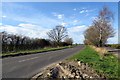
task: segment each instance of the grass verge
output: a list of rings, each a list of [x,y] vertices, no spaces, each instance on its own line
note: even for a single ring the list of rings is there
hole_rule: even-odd
[[[34,50],[30,50],[22,51],[11,53],[3,53],[0,55],[2,58],[6,57],[10,57],[22,55],[32,54],[44,52],[52,51],[64,49],[69,48],[75,47],[73,46],[63,46],[65,47],[52,48],[46,48]]]
[[[88,46],[86,46],[82,51],[77,54],[73,55],[70,59],[71,60],[77,59],[85,63],[87,63],[94,69],[95,69],[98,74],[103,74],[108,78],[118,78],[118,64],[120,67],[120,64],[118,62],[118,58],[115,56],[111,54],[104,56],[101,60],[101,58],[96,51]]]

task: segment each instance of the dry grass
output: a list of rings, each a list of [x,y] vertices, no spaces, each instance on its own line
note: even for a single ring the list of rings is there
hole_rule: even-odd
[[[98,51],[98,53],[102,58],[106,53],[107,55],[107,50],[104,48],[100,47],[96,47],[91,45],[90,47],[93,48],[97,53]]]

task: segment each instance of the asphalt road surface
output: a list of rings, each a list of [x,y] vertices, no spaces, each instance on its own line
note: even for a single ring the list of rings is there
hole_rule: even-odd
[[[112,52],[120,55],[120,49],[117,49],[109,47],[104,47],[110,52]]]
[[[40,53],[27,55],[14,57],[3,58],[2,61],[2,78],[31,78],[31,77],[39,72],[41,68],[43,68],[48,65],[55,62],[66,59],[67,58],[76,53],[85,47],[82,44],[81,46],[77,46],[73,48],[64,49],[62,50],[52,51]]]

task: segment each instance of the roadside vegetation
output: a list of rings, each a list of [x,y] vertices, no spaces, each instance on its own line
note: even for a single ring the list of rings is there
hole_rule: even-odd
[[[45,52],[59,50],[69,48],[71,48],[77,45],[71,45],[73,46],[69,46],[57,47],[56,48],[54,47],[55,48],[50,47],[46,47],[41,49],[31,50],[27,50],[15,52],[8,52],[0,55],[3,57],[13,56],[24,55],[38,53]]]
[[[98,74],[103,74],[108,78],[118,78],[118,69],[119,71],[118,66],[120,66],[120,63],[119,65],[118,60],[114,55],[110,54],[106,55],[101,58],[101,57],[98,52],[97,52],[92,48],[90,46],[86,46],[83,50],[71,57],[70,60],[79,60],[83,62],[84,63],[88,63],[88,65],[92,67]]]

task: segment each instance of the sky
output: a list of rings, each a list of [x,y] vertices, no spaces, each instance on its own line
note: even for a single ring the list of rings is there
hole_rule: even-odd
[[[118,43],[118,3],[116,2],[77,2],[3,2],[2,5],[2,10],[0,13],[0,18],[2,21],[0,24],[0,32],[5,31],[9,33],[22,35],[27,36],[34,38],[43,38],[48,39],[48,37],[46,33],[52,29],[57,25],[62,25],[67,28],[68,33],[69,37],[73,38],[74,43],[83,43],[84,39],[84,35],[83,34],[86,29],[91,25],[93,20],[98,16],[98,12],[104,7],[102,6],[108,6],[108,7],[114,14],[115,19],[114,17],[113,27],[115,31],[116,32],[115,37],[108,39],[108,43],[114,43],[112,44]]]

